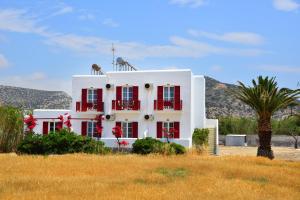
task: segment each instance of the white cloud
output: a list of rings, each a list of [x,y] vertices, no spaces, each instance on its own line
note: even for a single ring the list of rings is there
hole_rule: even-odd
[[[65,48],[81,53],[111,55],[111,44],[114,43],[118,54],[124,56],[125,58],[136,59],[150,57],[178,57],[197,58],[205,56],[217,54],[218,55],[226,55],[249,56],[256,56],[265,53],[264,51],[257,49],[246,49],[226,48],[220,47],[197,41],[175,36],[170,37],[170,44],[166,45],[148,45],[140,43],[132,42],[125,42],[115,41],[98,37],[82,36],[67,34],[60,34],[62,35],[57,35],[48,39],[47,44]]]
[[[0,30],[4,30],[8,31],[26,33],[35,33],[42,34],[45,30],[46,28],[41,26],[37,26],[37,22],[34,18],[27,15],[27,11],[25,10],[11,9],[7,9],[3,10],[0,10]]]
[[[272,72],[289,73],[300,73],[300,67],[296,67],[281,65],[263,65],[258,67],[260,70]]]
[[[181,6],[188,6],[194,8],[200,7],[201,6],[205,4],[206,2],[206,0],[171,0],[169,1],[172,5],[173,4]]]
[[[62,15],[73,12],[74,9],[72,9],[74,8],[68,5],[62,4],[59,6],[59,10],[51,14],[53,15],[50,16],[57,16]]]
[[[0,69],[3,68],[5,68],[9,66],[9,62],[8,61],[5,57],[4,55],[0,54]]]
[[[97,55],[111,55],[111,44],[114,43],[116,47],[118,55],[133,59],[152,57],[166,57],[198,58],[200,57],[212,55],[224,55],[247,56],[255,56],[263,54],[265,52],[259,49],[243,48],[226,48],[195,40],[192,40],[176,36],[170,37],[170,40],[168,44],[152,44],[152,45],[134,42],[116,41],[100,37],[84,36],[72,34],[56,33],[50,31],[38,25],[35,18],[28,17],[27,12],[22,10],[0,10],[0,29],[8,31],[32,33],[39,35],[45,38],[45,42],[56,47],[69,49],[79,53],[85,53]]]
[[[224,41],[228,42],[244,44],[251,45],[258,45],[263,43],[264,42],[264,38],[260,35],[255,33],[247,32],[232,32],[221,34],[212,33],[203,31],[199,31],[191,29],[187,32],[191,35],[197,37],[203,37],[215,40]]]
[[[19,87],[37,89],[41,90],[60,91],[64,91],[68,93],[69,94],[71,94],[71,80],[65,80],[49,78],[41,72],[34,72],[36,73],[29,74],[19,75],[1,78],[0,80],[0,84],[3,85],[7,85]]]
[[[104,19],[102,23],[104,25],[115,28],[119,26],[119,24],[112,19],[110,18],[106,18],[108,19]]]
[[[215,72],[219,72],[223,71],[223,67],[222,67],[218,65],[213,65],[211,68],[212,71]]]
[[[81,20],[94,20],[95,18],[96,17],[92,14],[87,13],[85,14],[78,15],[80,16],[78,18]]]
[[[276,9],[284,11],[291,11],[296,10],[300,8],[300,4],[298,3],[294,0],[273,0],[273,5]]]

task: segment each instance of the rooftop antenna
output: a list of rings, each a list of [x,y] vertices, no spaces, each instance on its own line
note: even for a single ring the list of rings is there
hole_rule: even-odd
[[[112,44],[112,48],[111,49],[113,58],[112,59],[113,71],[115,71],[115,50],[113,42]]]

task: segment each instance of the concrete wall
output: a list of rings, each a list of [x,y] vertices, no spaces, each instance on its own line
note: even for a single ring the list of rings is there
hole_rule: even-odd
[[[272,137],[272,141],[271,141],[273,146],[279,146],[294,147],[294,140],[291,136],[281,135],[273,135]],[[247,142],[247,146],[258,146],[258,136],[256,135],[247,135],[246,138]],[[224,145],[225,143],[225,137],[224,135],[220,135],[219,138],[219,143],[220,145]]]

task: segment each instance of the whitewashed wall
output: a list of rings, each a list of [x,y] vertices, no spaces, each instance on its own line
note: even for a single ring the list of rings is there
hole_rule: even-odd
[[[103,130],[103,140],[110,146],[115,146],[115,140],[111,131],[114,126],[116,121],[138,121],[138,138],[144,137],[144,133],[147,129],[148,136],[156,138],[156,121],[180,121],[180,139],[174,139],[174,141],[188,147],[191,146],[191,140],[193,131],[195,127],[201,128],[205,126],[205,80],[203,76],[193,76],[191,70],[157,70],[121,72],[109,72],[104,75],[74,75],[72,81],[72,111],[69,113],[76,118],[94,118],[97,112],[76,112],[76,102],[81,100],[81,88],[103,88],[104,114],[111,114],[115,113],[116,117],[115,121],[104,121],[102,122]],[[175,85],[179,85],[183,107],[182,111],[154,111],[154,102],[157,98],[157,86],[166,84]],[[139,99],[141,102],[141,107],[140,111],[112,111],[112,100],[116,100],[116,86],[122,86],[127,84],[139,86]],[[81,132],[81,120],[72,120],[73,130],[80,135]],[[149,121],[144,120],[144,114],[154,114],[154,121]],[[144,83],[152,83],[154,88],[148,89],[144,88]],[[45,116],[48,114],[35,111],[35,117]],[[108,83],[113,84],[114,88],[108,90],[104,87]],[[60,113],[49,112],[49,115],[57,117]],[[42,130],[40,124],[37,129]],[[126,139],[130,142],[135,139]]]

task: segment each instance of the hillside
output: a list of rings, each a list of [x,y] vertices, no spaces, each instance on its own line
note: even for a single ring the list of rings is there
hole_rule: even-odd
[[[26,109],[48,109],[69,109],[71,102],[71,97],[67,93],[59,91],[49,91],[30,89],[0,85],[0,104],[9,105],[20,107]],[[223,83],[216,80],[210,77],[206,77],[206,110],[208,118],[217,118],[221,116],[254,116],[254,114],[249,107],[233,97],[227,90],[236,88],[236,85]],[[291,110],[287,109],[276,113],[275,117],[278,118],[289,115],[290,111]],[[296,110],[300,111],[299,106]]]
[[[71,98],[67,93],[60,91],[49,91],[30,89],[17,87],[7,86],[1,86],[0,84],[0,104],[5,105],[9,105],[22,108],[25,109],[43,109],[41,108],[50,109],[68,109],[70,106],[71,102]]]
[[[232,84],[223,83],[216,80],[210,77],[205,77],[206,81],[206,110],[208,118],[218,118],[221,116],[240,116],[247,117],[255,115],[251,108],[235,98],[229,91],[233,89],[237,88],[237,86]],[[275,113],[274,118],[281,118],[290,115],[290,109],[285,109]],[[295,110],[300,111],[299,105]]]

